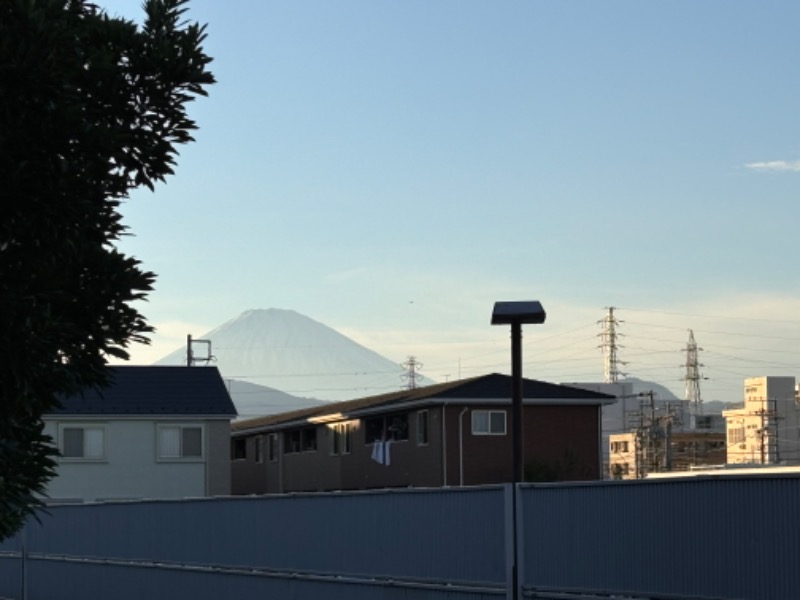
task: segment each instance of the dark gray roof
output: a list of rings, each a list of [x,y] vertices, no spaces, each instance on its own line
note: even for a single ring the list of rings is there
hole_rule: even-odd
[[[62,407],[49,413],[55,415],[181,415],[226,416],[232,418],[236,416],[236,410],[217,367],[156,366],[110,366],[111,378],[109,386],[98,390],[90,389],[80,394],[60,399]]]
[[[512,376],[494,373],[481,376],[352,400],[238,421],[232,424],[232,429],[238,431],[268,427],[277,427],[284,423],[291,423],[301,420],[324,417],[329,414],[352,415],[364,410],[376,408],[390,410],[396,405],[412,402],[427,402],[431,404],[440,404],[446,401],[458,403],[458,399],[479,400],[484,399],[488,400],[507,399],[510,404],[512,393]],[[544,400],[563,405],[578,404],[609,404],[615,400],[614,396],[579,388],[523,378],[523,398],[527,401]]]

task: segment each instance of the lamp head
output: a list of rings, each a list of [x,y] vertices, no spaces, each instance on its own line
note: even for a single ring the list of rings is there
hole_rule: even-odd
[[[517,323],[522,324],[539,324],[544,323],[546,317],[546,313],[539,301],[512,301],[508,302],[496,302],[492,314],[491,325],[505,325]]]

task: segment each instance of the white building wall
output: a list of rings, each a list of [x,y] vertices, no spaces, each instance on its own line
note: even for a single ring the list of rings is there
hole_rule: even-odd
[[[110,419],[73,419],[45,420],[45,432],[58,443],[64,426],[98,426],[104,428],[104,455],[101,459],[58,458],[58,475],[49,482],[47,494],[52,501],[91,501],[107,499],[123,499],[200,497],[208,495],[207,474],[207,458],[209,454],[209,440],[219,436],[220,423],[214,423],[210,429],[218,435],[209,435],[209,424],[198,421],[189,422],[170,420],[159,421],[139,419],[114,420]],[[157,458],[157,426],[171,423],[199,425],[203,427],[203,456],[199,458],[178,458],[166,460]],[[226,448],[224,459],[228,459]]]
[[[783,376],[764,376],[745,379],[744,384],[744,407],[725,412],[727,439],[727,463],[732,464],[800,464],[800,412],[796,403],[795,378]]]

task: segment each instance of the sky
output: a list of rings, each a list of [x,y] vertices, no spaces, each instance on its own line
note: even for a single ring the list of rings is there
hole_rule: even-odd
[[[523,375],[550,381],[599,381],[604,376],[598,322],[612,305],[619,320],[621,370],[631,376],[658,382],[683,397],[687,332],[691,328],[701,349],[703,399],[741,402],[745,376],[800,374],[800,282],[793,268],[798,254],[800,167],[800,38],[796,33],[800,4],[795,1],[549,2],[529,0],[291,0],[192,0],[187,17],[208,24],[206,47],[218,83],[189,109],[199,126],[195,143],[182,149],[176,174],[154,191],[136,190],[122,210],[131,234],[119,246],[159,275],[155,290],[140,308],[157,330],[150,345],[130,349],[135,365],[154,361],[250,308],[293,308],[399,363],[414,355],[426,376],[437,381],[510,370],[509,331],[488,324],[495,300],[540,300],[548,313],[546,323],[524,329]],[[141,20],[140,0],[97,0],[111,14]]]

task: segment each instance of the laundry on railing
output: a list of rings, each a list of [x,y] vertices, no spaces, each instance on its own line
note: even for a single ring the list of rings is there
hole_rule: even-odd
[[[390,449],[391,439],[387,440],[375,440],[373,443],[372,460],[384,465],[388,466],[391,464]]]

